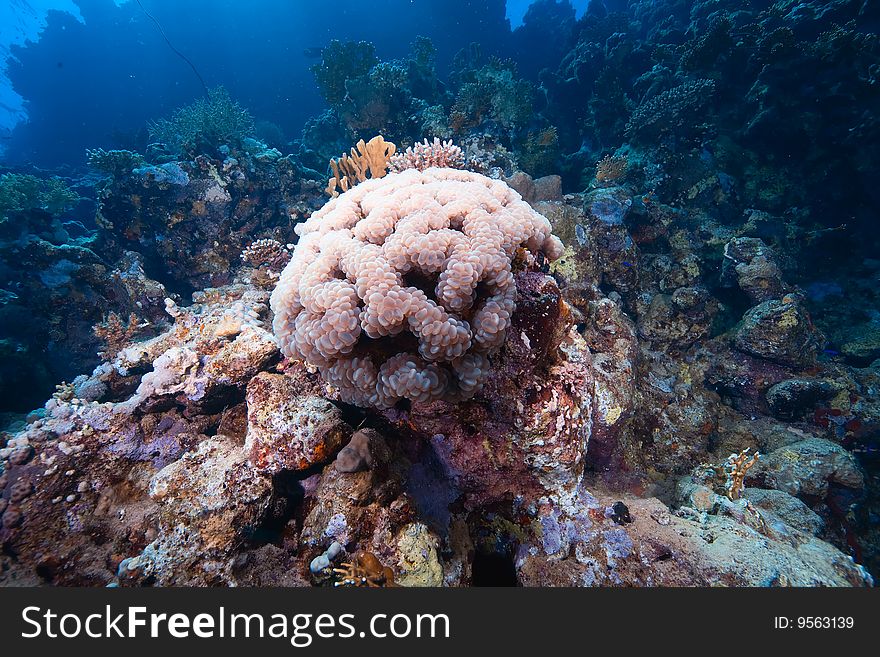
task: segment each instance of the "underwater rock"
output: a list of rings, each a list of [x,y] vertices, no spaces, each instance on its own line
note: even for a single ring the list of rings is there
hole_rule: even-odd
[[[638,285],[640,255],[637,247],[625,226],[620,223],[607,223],[591,211],[591,205],[584,195],[568,195],[563,202],[548,202],[536,203],[535,207],[550,220],[554,232],[562,241],[565,248],[559,261],[552,263],[552,271],[563,277],[565,284],[576,289],[587,290],[604,285],[625,296],[636,289]],[[626,192],[620,188],[604,190],[620,201],[621,212],[625,213],[629,198]]]
[[[376,432],[369,429],[355,431],[347,445],[339,452],[335,461],[335,466],[338,471],[350,473],[369,469],[373,463],[370,441]]]
[[[734,239],[725,244],[721,278],[722,283],[729,285],[736,284],[749,296],[753,303],[759,303],[773,299],[779,299],[789,290],[784,281],[774,253],[761,239],[743,237]]]
[[[652,297],[650,302],[639,317],[638,330],[640,336],[655,346],[666,345],[674,347],[688,347],[709,334],[712,323],[718,311],[718,302],[711,297],[706,289],[701,287],[679,287],[671,295],[657,294]]]
[[[443,570],[439,560],[440,540],[422,523],[412,523],[402,528],[395,539],[398,557],[397,565],[399,574],[396,581],[402,586],[416,586],[420,587],[439,586],[443,583]]]
[[[538,203],[552,201],[560,201],[562,197],[561,178],[557,175],[546,176],[535,179],[527,173],[522,171],[516,171],[511,176],[503,178],[505,182],[522,196],[523,200],[533,206]]]
[[[816,536],[820,536],[825,526],[825,521],[798,498],[779,490],[751,488],[746,487],[742,495],[757,507],[775,516],[775,521]]]
[[[153,476],[149,485],[149,495],[158,505],[159,537],[137,556],[141,578],[150,578],[160,585],[206,585],[231,581],[227,572],[233,563],[236,548],[252,534],[268,509],[272,492],[271,477],[250,467],[245,449],[228,437],[216,436],[200,443],[197,450],[188,453]]]
[[[400,454],[393,455],[377,433],[371,439],[374,462],[373,469],[354,472],[342,472],[330,465],[305,486],[304,517],[298,539],[305,551],[305,555],[313,559],[323,553],[335,542],[351,553],[357,548],[373,553],[386,563],[396,563],[393,535],[414,518],[415,510],[403,491],[404,461],[400,459]]]
[[[541,202],[534,205],[535,209],[549,219],[554,233],[561,239],[565,248],[561,257],[551,264],[551,272],[561,280],[567,295],[567,300],[573,303],[584,313],[587,301],[595,298],[602,275],[602,265],[599,257],[600,253],[591,230],[590,224],[582,208],[567,202]]]
[[[560,175],[547,175],[534,180],[534,199],[530,203],[534,205],[534,203],[546,201],[562,201],[562,181]]]
[[[169,338],[174,334],[163,334],[152,340],[129,347],[118,356],[119,366],[129,370],[151,361],[152,370],[143,376],[135,392],[121,407],[130,410],[160,410],[176,403],[203,411],[217,411],[230,402],[241,399],[245,386],[252,376],[278,359],[277,347],[271,335],[261,328],[252,326],[244,330],[231,341],[218,337],[195,349],[187,345],[174,344]],[[229,319],[227,314],[219,319],[213,330]],[[192,318],[184,318],[175,326],[182,327]]]
[[[149,575],[143,575],[145,560],[126,563],[124,583],[154,581],[217,583],[213,575],[204,572],[193,580],[182,579],[180,560],[195,559],[208,550],[199,538],[164,535],[182,522],[197,526],[196,508],[204,502],[228,519],[242,518],[242,526],[252,527],[259,513],[246,517],[248,505],[239,506],[240,516],[228,515],[238,494],[252,489],[253,468],[246,467],[241,438],[208,437],[218,426],[235,428],[225,407],[237,398],[244,402],[245,384],[259,369],[277,362],[277,348],[262,322],[243,310],[267,294],[238,286],[202,295],[200,304],[180,311],[174,325],[155,338],[126,346],[113,359],[98,366],[90,376],[79,377],[72,393],[56,396],[8,443],[13,448],[4,457],[5,498],[11,486],[31,492],[5,511],[0,541],[18,554],[4,578],[10,581],[59,584],[104,585],[114,580],[121,560],[139,555],[153,540],[170,547]],[[165,500],[167,526],[159,526],[160,502],[147,494],[152,477],[188,453],[192,460],[164,472],[172,489],[185,477],[187,488]],[[223,520],[216,525],[206,516],[198,534],[232,554],[240,544]],[[243,328],[236,340],[215,337],[217,329],[232,316]],[[220,484],[228,487],[229,510],[217,497]],[[189,546],[171,556],[175,542]],[[262,509],[264,489],[253,500]],[[236,343],[233,353],[223,347]],[[196,457],[202,443],[207,451]],[[26,460],[17,455],[31,452]],[[259,577],[252,569],[248,576]]]
[[[826,498],[831,484],[859,490],[865,486],[864,475],[855,457],[838,444],[819,438],[809,438],[780,448],[761,458],[758,465],[750,476],[750,480],[761,481],[765,487],[783,491],[793,496],[808,496]]]
[[[880,358],[880,323],[874,321],[845,329],[835,335],[835,342],[839,345],[840,353],[853,365],[863,367]]]
[[[245,445],[251,464],[260,472],[301,471],[329,461],[340,447],[350,438],[351,428],[343,421],[340,411],[329,401],[303,390],[295,379],[284,375],[263,372],[250,379],[247,389],[248,425]]]
[[[517,575],[523,586],[818,586],[871,586],[872,580],[866,571],[834,547],[808,534],[792,529],[795,540],[777,540],[728,515],[678,516],[656,499],[626,498],[622,500],[630,510],[632,523],[620,527],[602,513],[590,512],[589,518],[568,526],[567,533],[578,537],[569,548],[572,556],[564,559],[547,558],[539,544],[527,543],[520,547],[516,560]],[[590,508],[599,511],[612,506],[595,499]]]
[[[593,217],[603,224],[610,226],[621,225],[632,207],[632,198],[621,186],[611,188],[602,188],[591,191],[584,197],[584,207],[587,215]]]
[[[637,385],[634,393],[632,428],[629,449],[638,451],[651,468],[673,475],[680,475],[692,468],[693,464],[712,460],[710,454],[715,438],[723,438],[719,430],[722,423],[739,419],[712,390],[694,383],[703,380],[706,364],[699,361],[683,362],[662,350],[654,351],[642,345],[637,360]]]
[[[820,379],[806,379],[799,378],[785,380],[774,385],[767,390],[766,399],[771,412],[774,416],[783,419],[794,419],[802,417],[807,413],[812,411],[819,404],[827,401],[844,391],[845,387],[835,381]]]
[[[620,463],[614,463],[620,456],[622,438],[628,422],[635,410],[636,363],[638,358],[638,342],[634,326],[618,305],[606,298],[592,303],[587,330],[583,333],[590,350],[594,380],[594,400],[591,432],[587,454],[588,465],[593,468],[607,468]]]
[[[804,369],[814,364],[818,350],[823,341],[821,334],[815,329],[809,315],[800,301],[788,295],[781,300],[764,301],[747,312],[734,336],[734,343],[737,348],[747,353],[798,369]]]

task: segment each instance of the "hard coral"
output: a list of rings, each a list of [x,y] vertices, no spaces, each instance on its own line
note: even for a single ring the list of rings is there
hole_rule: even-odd
[[[200,152],[203,148],[213,149],[218,147],[226,141],[240,141],[254,133],[254,120],[249,111],[234,101],[227,90],[221,86],[209,90],[207,97],[198,99],[191,104],[178,109],[169,119],[161,119],[149,122],[148,127],[151,139],[163,143],[173,153]]]
[[[321,50],[321,62],[314,64],[311,68],[322,96],[332,106],[339,106],[346,97],[346,81],[367,74],[378,62],[373,44],[365,41],[357,42],[341,42],[333,39],[326,47]]]
[[[290,253],[284,245],[274,239],[264,238],[256,241],[252,243],[242,251],[240,257],[242,261],[254,267],[266,267],[272,271],[279,271],[286,265],[290,258]]]
[[[339,195],[337,188],[344,192],[367,179],[369,173],[369,178],[382,178],[387,172],[389,163],[396,150],[395,143],[385,141],[382,135],[378,135],[367,142],[360,140],[356,146],[351,148],[351,155],[344,154],[337,160],[332,158],[330,165],[334,176],[329,179],[325,192],[331,197],[335,197]]]
[[[464,155],[459,147],[453,144],[451,140],[443,141],[436,137],[430,144],[426,138],[423,143],[417,143],[407,148],[405,152],[390,157],[391,170],[397,172],[412,168],[423,170],[431,167],[452,168],[459,169],[464,168]]]
[[[488,370],[488,355],[501,346],[516,305],[516,287],[512,271],[513,259],[541,250],[552,261],[560,256],[563,244],[552,234],[549,221],[526,204],[516,192],[502,182],[467,171],[434,168],[423,172],[414,169],[367,181],[331,201],[296,229],[301,238],[271,297],[275,332],[284,355],[315,365],[345,400],[356,405],[389,408],[402,398],[417,401],[468,398],[480,389]]]
[[[43,209],[53,215],[59,215],[73,208],[80,200],[79,195],[70,188],[65,181],[57,177],[43,179],[27,174],[6,173],[0,176],[0,221],[6,220],[7,213],[15,211],[24,211],[36,209]]]
[[[94,326],[93,334],[105,344],[105,349],[98,354],[104,358],[112,358],[148,326],[149,322],[142,322],[135,313],[130,313],[127,324],[122,319],[117,313],[111,311],[103,322]]]
[[[607,183],[616,181],[622,178],[626,174],[628,167],[628,160],[626,155],[613,155],[607,154],[596,164],[596,169],[595,178],[598,183]]]

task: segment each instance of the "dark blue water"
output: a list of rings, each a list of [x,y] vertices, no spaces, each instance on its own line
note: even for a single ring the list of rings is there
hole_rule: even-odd
[[[156,25],[144,13],[145,9],[157,19],[171,43],[190,60],[210,87],[222,84],[259,119],[275,122],[292,138],[297,137],[306,119],[324,108],[309,69],[314,51],[333,39],[373,41],[382,60],[404,56],[416,35],[429,36],[436,46],[439,70],[446,70],[456,51],[478,40],[487,54],[511,55],[511,35],[504,1],[438,0],[392,1],[372,3],[344,0],[332,4],[307,0],[264,0],[256,4],[226,0],[141,0],[142,8],[133,0],[118,6],[111,0],[76,0],[83,21],[67,13],[50,12],[38,42],[23,48],[14,47],[7,71],[15,91],[25,98],[29,122],[7,136],[5,160],[9,163],[32,163],[42,167],[83,164],[85,148],[120,146],[136,141],[147,120],[166,114],[199,96],[203,87],[188,65],[167,45]]]

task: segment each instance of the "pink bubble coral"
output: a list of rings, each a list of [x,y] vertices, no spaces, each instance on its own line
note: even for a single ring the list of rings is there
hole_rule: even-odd
[[[489,370],[489,356],[502,345],[517,301],[512,265],[516,256],[541,251],[550,261],[561,256],[562,244],[552,233],[549,221],[535,211],[506,183],[471,172],[446,168],[430,168],[424,171],[412,169],[364,182],[327,203],[296,229],[301,238],[271,297],[275,333],[283,353],[317,367],[327,382],[338,388],[341,399],[359,406],[389,408],[402,398],[421,403],[437,399],[464,400],[479,391]]]

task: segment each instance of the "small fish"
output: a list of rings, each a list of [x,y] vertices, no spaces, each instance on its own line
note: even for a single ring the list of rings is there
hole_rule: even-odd
[[[627,261],[622,261],[622,265],[629,268],[629,267],[633,267],[633,265],[631,262]]]
[[[839,352],[833,349],[824,349],[822,353],[827,355],[830,356],[838,356]]]

